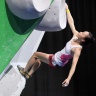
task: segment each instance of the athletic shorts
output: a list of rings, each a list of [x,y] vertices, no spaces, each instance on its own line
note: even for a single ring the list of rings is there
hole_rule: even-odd
[[[70,60],[66,60],[63,62],[64,61],[58,62],[56,62],[54,58],[54,55],[52,53],[49,57],[49,65],[54,68],[58,66],[60,67],[64,67],[68,62]],[[66,59],[66,56],[65,57]]]
[[[53,54],[49,56],[49,66],[53,68],[55,68],[57,67],[52,64],[52,60]]]

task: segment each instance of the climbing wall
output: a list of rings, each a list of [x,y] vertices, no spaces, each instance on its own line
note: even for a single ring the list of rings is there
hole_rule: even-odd
[[[39,0],[39,2],[38,4],[38,0],[27,0],[29,1],[24,0],[20,0],[20,3],[19,0],[1,0],[0,3],[0,96],[20,96],[20,95],[22,91],[25,87],[26,82],[25,78],[21,75],[17,68],[17,65],[22,65],[20,66],[25,67],[29,59],[32,55],[37,49],[42,39],[45,32],[46,31],[51,31],[49,32],[55,31],[53,32],[59,31],[65,28],[66,26],[66,17],[65,4],[65,0],[46,0],[46,3],[45,0]],[[41,10],[38,10],[43,8],[45,10],[39,11]],[[30,3],[34,6],[29,6],[30,4]],[[42,3],[44,3],[45,1],[45,4]],[[46,6],[47,4],[47,8]]]

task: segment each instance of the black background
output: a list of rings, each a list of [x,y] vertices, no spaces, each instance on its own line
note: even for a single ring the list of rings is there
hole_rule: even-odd
[[[46,64],[42,63],[39,69],[34,73],[33,77],[26,81],[26,85],[24,89],[21,94],[21,96],[96,96],[96,91],[95,93],[96,87],[96,44],[95,44],[88,47],[84,47],[82,51],[82,53],[79,59],[76,70],[72,78],[68,87],[64,88],[61,85],[63,81],[67,76],[71,65],[71,60],[65,67],[61,68],[59,67],[57,68],[51,68]],[[69,8],[74,19],[74,22],[77,30],[80,31],[90,31],[96,38],[96,5],[95,0],[66,0],[66,1],[69,6]],[[69,26],[67,22],[67,25],[65,29],[61,31],[55,32],[46,32],[43,38],[37,51],[39,51],[47,53],[54,53],[62,49],[65,45],[67,41],[71,39],[72,34]]]

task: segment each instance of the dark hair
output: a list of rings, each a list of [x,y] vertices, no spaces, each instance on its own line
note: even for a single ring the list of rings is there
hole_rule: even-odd
[[[95,43],[96,43],[96,40],[90,32],[89,33],[89,37],[86,37],[84,43],[83,41],[81,45],[85,46],[83,45],[89,45]]]

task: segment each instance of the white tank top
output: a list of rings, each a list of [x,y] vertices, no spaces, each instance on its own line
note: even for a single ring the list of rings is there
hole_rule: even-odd
[[[75,35],[70,41],[66,43],[66,45],[62,50],[57,52],[57,53],[54,54],[53,59],[52,57],[53,62],[52,62],[54,66],[59,65],[57,66],[62,66],[63,67],[69,60],[70,59],[73,57],[72,50],[72,48],[78,47],[82,48],[82,46],[80,45],[74,45],[70,44],[73,43],[71,41],[75,39],[77,39],[77,37]]]

